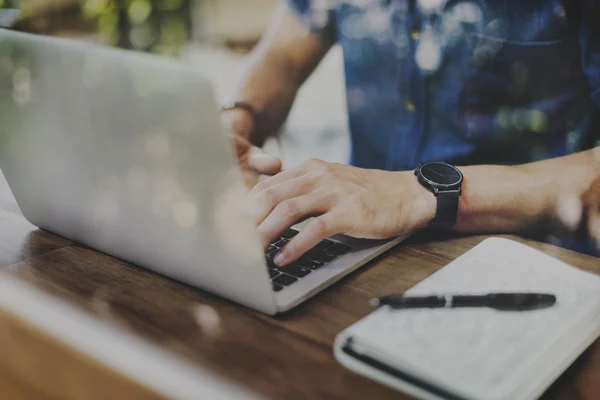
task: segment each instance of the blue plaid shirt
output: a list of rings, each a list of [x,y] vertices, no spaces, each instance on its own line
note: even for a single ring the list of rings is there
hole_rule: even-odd
[[[442,160],[460,165],[484,163],[517,164],[570,154],[596,145],[600,135],[600,0],[287,0],[291,7],[310,28],[326,40],[336,42],[343,47],[352,150],[350,163],[359,167],[392,170],[411,170],[420,162]]]
[[[519,164],[574,153],[600,144],[600,0],[286,0],[302,21],[324,40],[337,43],[343,48],[352,150],[350,163],[359,167],[392,170],[411,170],[420,162],[444,160],[458,165],[477,164]],[[564,246],[588,252],[591,247],[585,240],[575,240]]]

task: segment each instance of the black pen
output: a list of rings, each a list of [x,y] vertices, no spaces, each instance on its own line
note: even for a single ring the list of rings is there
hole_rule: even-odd
[[[446,308],[485,307],[505,311],[524,311],[544,308],[552,306],[556,303],[556,296],[551,294],[543,293],[491,293],[482,295],[437,295],[425,296],[393,295],[372,299],[369,303],[375,307],[383,305],[388,305],[394,309],[427,308]]]

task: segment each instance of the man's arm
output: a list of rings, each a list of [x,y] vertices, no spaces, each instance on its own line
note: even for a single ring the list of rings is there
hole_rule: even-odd
[[[412,171],[395,172],[363,169],[316,160],[311,160],[298,167],[281,173],[256,185],[251,192],[258,206],[258,230],[265,246],[289,226],[310,216],[317,216],[279,252],[274,261],[279,265],[287,265],[326,237],[340,233],[360,238],[381,239],[402,235],[426,226],[436,216],[436,198],[418,183]],[[472,166],[461,168],[464,175],[463,194],[460,199],[456,230],[464,232],[521,232],[541,225],[550,226],[559,224],[576,230],[581,218],[581,209],[577,209],[583,195],[600,175],[600,148],[558,158],[517,166]],[[575,212],[563,209],[565,205],[575,204]]]
[[[280,3],[273,16],[269,27],[257,47],[250,55],[250,63],[241,83],[231,100],[247,102],[263,113],[264,117],[261,121],[254,121],[252,116],[246,110],[236,109],[225,112],[223,118],[227,128],[233,133],[248,139],[254,145],[262,145],[267,137],[276,133],[287,117],[298,89],[330,49],[333,44],[309,31],[284,1]]]
[[[461,168],[465,177],[463,187],[463,194],[460,199],[457,223],[455,229],[462,232],[518,232],[542,225],[546,228],[559,225],[568,229],[577,229],[581,215],[580,199],[596,178],[600,177],[600,146],[592,150],[582,152],[571,155],[518,166],[473,166]]]

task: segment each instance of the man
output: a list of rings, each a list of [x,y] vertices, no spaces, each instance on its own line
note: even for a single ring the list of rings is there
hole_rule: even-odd
[[[273,260],[283,267],[324,238],[339,233],[364,238],[385,238],[410,232],[436,221],[436,215],[455,213],[448,228],[461,232],[519,232],[560,227],[577,231],[582,212],[582,199],[600,173],[600,128],[600,1],[536,0],[527,1],[461,0],[288,0],[281,3],[269,29],[254,53],[254,60],[234,100],[238,103],[223,110],[223,121],[234,136],[241,164],[271,177],[263,180],[250,192],[258,207],[257,228],[265,245],[298,220],[315,217]],[[261,153],[258,147],[282,125],[299,88],[335,42],[340,44],[344,52],[352,154],[349,166],[311,160],[296,168],[280,172],[281,161]],[[452,211],[452,201],[444,204],[414,176],[412,171],[420,162],[444,161],[457,167],[464,177],[460,191],[455,190],[458,203]]]

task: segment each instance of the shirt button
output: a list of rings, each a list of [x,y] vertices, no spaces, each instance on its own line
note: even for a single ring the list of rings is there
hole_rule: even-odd
[[[414,40],[418,40],[420,37],[420,30],[416,28],[411,31],[411,38]]]
[[[415,102],[409,101],[406,104],[406,109],[411,112],[413,112],[416,108],[416,107],[414,103]]]

